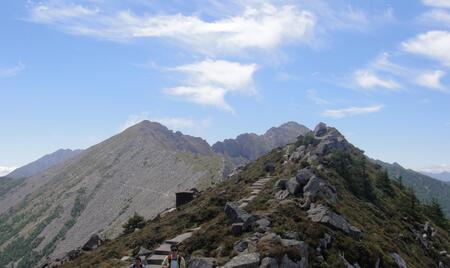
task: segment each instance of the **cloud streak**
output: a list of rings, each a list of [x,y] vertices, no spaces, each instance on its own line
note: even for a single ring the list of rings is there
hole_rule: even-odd
[[[382,78],[375,74],[373,71],[369,70],[358,70],[353,73],[353,78],[357,86],[364,89],[383,88],[385,88],[391,90],[396,90],[400,88],[400,86],[396,81],[388,79]]]
[[[401,44],[402,49],[408,52],[426,57],[435,60],[448,67],[450,67],[450,53],[447,52],[450,51],[450,32],[444,31],[431,31],[424,33],[420,34],[410,40],[406,41]]]
[[[0,177],[4,176],[10,173],[18,167],[10,167],[0,166]]]
[[[4,68],[0,68],[0,78],[4,78],[11,77],[15,76],[19,74],[23,71],[25,70],[26,66],[22,63],[19,62],[16,66],[8,67]]]
[[[363,114],[374,113],[378,112],[385,106],[381,105],[371,105],[373,106],[361,107],[352,107],[340,109],[333,109],[327,110],[322,114],[323,116],[337,119],[352,116]]]
[[[123,10],[113,14],[107,14],[96,9],[92,9],[78,5],[54,5],[41,3],[31,8],[29,19],[33,22],[51,25],[71,34],[89,36],[116,41],[124,41],[133,39],[157,37],[170,39],[184,44],[202,53],[222,54],[222,52],[233,53],[249,49],[272,50],[286,43],[306,40],[312,35],[316,21],[314,15],[308,11],[300,10],[294,5],[275,6],[270,4],[262,4],[256,7],[248,7],[240,14],[224,18],[208,21],[196,16],[187,16],[180,13],[172,15],[138,15],[128,10]]]

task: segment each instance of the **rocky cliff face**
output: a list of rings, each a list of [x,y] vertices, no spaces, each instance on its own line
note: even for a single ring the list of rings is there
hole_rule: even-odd
[[[303,135],[310,131],[309,129],[304,126],[294,122],[289,122],[277,127],[270,128],[264,135],[259,135],[252,133],[246,133],[240,135],[234,139],[227,139],[222,142],[215,143],[212,147],[214,151],[225,155],[232,158],[237,162],[245,163],[256,159],[269,152],[273,149],[294,142],[298,136]]]
[[[56,256],[82,245],[94,233],[100,233],[110,238],[121,232],[121,226],[135,211],[149,219],[164,209],[174,206],[175,191],[191,189],[192,187],[205,188],[221,180],[224,167],[224,162],[221,156],[214,153],[204,140],[174,132],[159,124],[144,121],[107,140],[84,151],[75,157],[26,180],[24,184],[5,194],[0,201],[0,223],[1,265],[23,258],[22,267],[33,267],[29,263],[46,255]]]
[[[7,175],[8,178],[25,178],[30,177],[36,175],[45,170],[53,166],[57,165],[74,157],[83,151],[81,150],[61,149],[49,154],[44,156],[35,161],[24,166],[16,169]]]

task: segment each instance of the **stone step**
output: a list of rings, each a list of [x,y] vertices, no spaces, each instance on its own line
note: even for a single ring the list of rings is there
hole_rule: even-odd
[[[161,245],[157,248],[155,249],[154,254],[159,255],[166,255],[170,254],[170,249],[171,245],[169,244],[163,244]]]
[[[144,267],[147,268],[160,268],[163,266],[159,265],[152,264],[148,264]],[[128,268],[128,267],[129,266],[125,267]]]
[[[188,233],[181,234],[169,240],[165,241],[165,243],[172,245],[176,245],[191,237],[193,233],[191,232],[186,232]]]
[[[155,255],[157,254],[153,255],[148,259],[147,258],[147,263],[150,264],[158,265],[162,266],[161,265],[163,261],[167,255]]]
[[[258,195],[261,191],[262,190],[253,190],[250,195]]]

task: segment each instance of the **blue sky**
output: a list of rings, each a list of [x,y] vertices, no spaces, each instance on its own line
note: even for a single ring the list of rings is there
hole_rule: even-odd
[[[24,1],[0,2],[0,124],[0,173],[22,165],[60,148],[86,148],[107,138],[142,119],[158,121],[173,129],[205,138],[210,143],[246,132],[262,133],[270,127],[293,120],[312,128],[321,121],[338,128],[347,138],[370,156],[416,169],[450,169],[450,78],[450,0],[354,1],[263,1],[253,0],[231,1],[181,1],[177,0],[151,1],[138,0]]]

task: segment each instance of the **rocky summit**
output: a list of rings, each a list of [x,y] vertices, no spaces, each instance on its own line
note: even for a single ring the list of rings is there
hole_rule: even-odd
[[[127,267],[144,247],[153,253],[149,256],[141,256],[145,263],[160,264],[161,248],[167,243],[176,243],[185,257],[189,267],[301,267],[450,267],[450,226],[439,205],[421,203],[410,189],[397,180],[390,180],[386,170],[366,157],[363,152],[351,144],[334,128],[319,124],[314,131],[301,136],[291,144],[277,148],[237,171],[226,180],[202,192],[191,202],[145,223],[141,229],[106,242],[93,250],[83,252],[76,258],[63,262],[63,267]],[[185,238],[174,241],[181,236]]]
[[[136,213],[146,220],[153,219],[163,212],[175,206],[175,192],[194,189],[204,190],[222,181],[236,165],[229,157],[215,151],[205,140],[169,130],[159,123],[144,121],[110,138],[67,159],[40,171],[36,175],[23,179],[4,178],[0,180],[0,267],[7,265],[15,267],[32,267],[62,259],[73,259],[83,251],[95,249],[123,232],[122,226]],[[295,124],[289,123],[277,128],[273,128],[266,133],[265,140],[271,143],[264,145],[264,152],[291,142],[301,133]],[[142,220],[126,232],[142,228],[144,221]],[[42,158],[47,159],[66,153],[62,151],[51,157]]]

